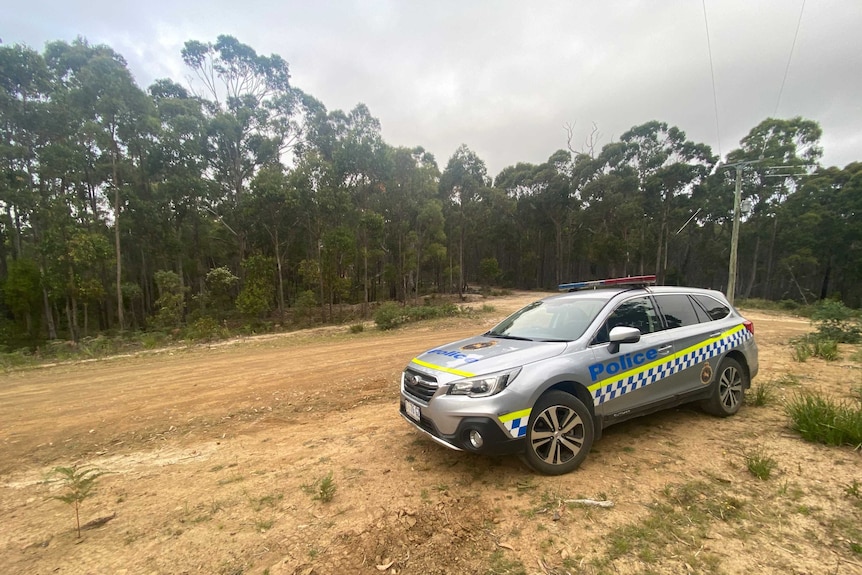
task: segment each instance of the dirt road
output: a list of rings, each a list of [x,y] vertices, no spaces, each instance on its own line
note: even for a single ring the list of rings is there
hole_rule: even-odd
[[[578,472],[553,479],[532,474],[515,458],[486,458],[445,450],[413,431],[397,414],[398,377],[405,363],[426,348],[483,331],[537,295],[518,294],[488,301],[495,312],[411,325],[396,331],[350,334],[346,328],[331,328],[104,360],[24,370],[0,376],[0,556],[6,573],[682,573],[862,573],[862,462],[858,451],[807,444],[790,431],[780,401],[805,388],[838,397],[850,397],[851,386],[861,384],[860,365],[851,361],[794,363],[788,340],[810,330],[805,320],[751,312],[761,353],[761,382],[773,382],[774,400],[765,407],[744,407],[739,416],[721,421],[692,408],[673,410],[610,428]],[[111,473],[97,479],[96,494],[81,505],[81,523],[96,522],[78,542],[74,528],[74,510],[51,496],[65,493],[58,481],[44,482],[52,467],[91,464]],[[757,451],[778,462],[772,477],[764,482],[747,471],[745,462]],[[613,500],[613,509],[584,507],[569,500],[583,498]],[[325,479],[329,475],[335,489],[329,502]]]

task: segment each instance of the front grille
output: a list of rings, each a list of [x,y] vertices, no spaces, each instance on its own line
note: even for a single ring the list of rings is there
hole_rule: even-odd
[[[427,403],[433,396],[438,389],[437,380],[432,376],[420,373],[411,369],[407,369],[403,375],[403,383],[404,391],[408,394]]]

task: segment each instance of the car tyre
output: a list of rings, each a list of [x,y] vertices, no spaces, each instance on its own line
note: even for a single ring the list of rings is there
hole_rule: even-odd
[[[721,362],[713,384],[713,390],[710,398],[702,402],[702,408],[709,413],[721,417],[726,417],[736,414],[739,410],[743,402],[745,389],[749,387],[748,375],[737,360],[728,357]]]
[[[593,418],[588,408],[576,397],[563,391],[553,390],[542,395],[531,410],[526,437],[526,446],[523,459],[533,470],[546,475],[561,475],[572,471],[578,467],[588,455],[594,439],[594,431]]]

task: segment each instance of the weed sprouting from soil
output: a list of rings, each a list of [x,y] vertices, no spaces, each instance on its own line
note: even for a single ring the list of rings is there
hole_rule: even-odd
[[[772,404],[775,398],[775,384],[771,381],[765,381],[767,382],[758,383],[752,386],[751,392],[745,396],[746,403],[756,407],[763,407]]]
[[[330,502],[333,498],[337,489],[333,477],[331,470],[327,475],[317,479],[311,484],[305,484],[301,485],[301,489],[306,493],[312,495],[313,500],[318,500],[324,503]]]
[[[754,476],[764,481],[768,479],[773,471],[777,468],[777,461],[762,450],[757,450],[744,454],[747,469]]]

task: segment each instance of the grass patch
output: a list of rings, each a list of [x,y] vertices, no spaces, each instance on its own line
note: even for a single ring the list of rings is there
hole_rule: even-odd
[[[745,502],[729,494],[719,485],[702,481],[693,481],[683,484],[667,485],[662,492],[662,500],[654,503],[646,517],[638,523],[618,528],[607,538],[607,553],[605,560],[611,561],[624,556],[633,555],[642,562],[653,563],[664,557],[681,557],[698,572],[714,572],[718,567],[719,558],[706,551],[696,555],[693,551],[700,547],[699,541],[706,537],[710,524],[716,521],[729,522],[737,520],[745,506]]]
[[[509,558],[502,550],[498,549],[491,554],[489,561],[489,568],[485,571],[485,575],[527,575],[526,569],[522,562],[517,559]]]
[[[748,471],[756,477],[764,481],[768,479],[773,471],[777,468],[777,461],[761,450],[757,450],[746,454],[745,453],[744,457]]]
[[[845,401],[838,401],[819,395],[808,393],[799,393],[789,400],[785,408],[792,421],[792,428],[799,433],[805,440],[830,445],[849,445],[856,447],[862,444],[862,403],[858,402],[854,405]]]
[[[810,345],[806,342],[798,342],[793,344],[792,355],[792,359],[797,362],[801,363],[805,362],[812,356],[813,352]]]
[[[754,384],[749,393],[745,395],[745,403],[755,407],[763,407],[774,403],[775,397],[775,384],[771,381]]]

